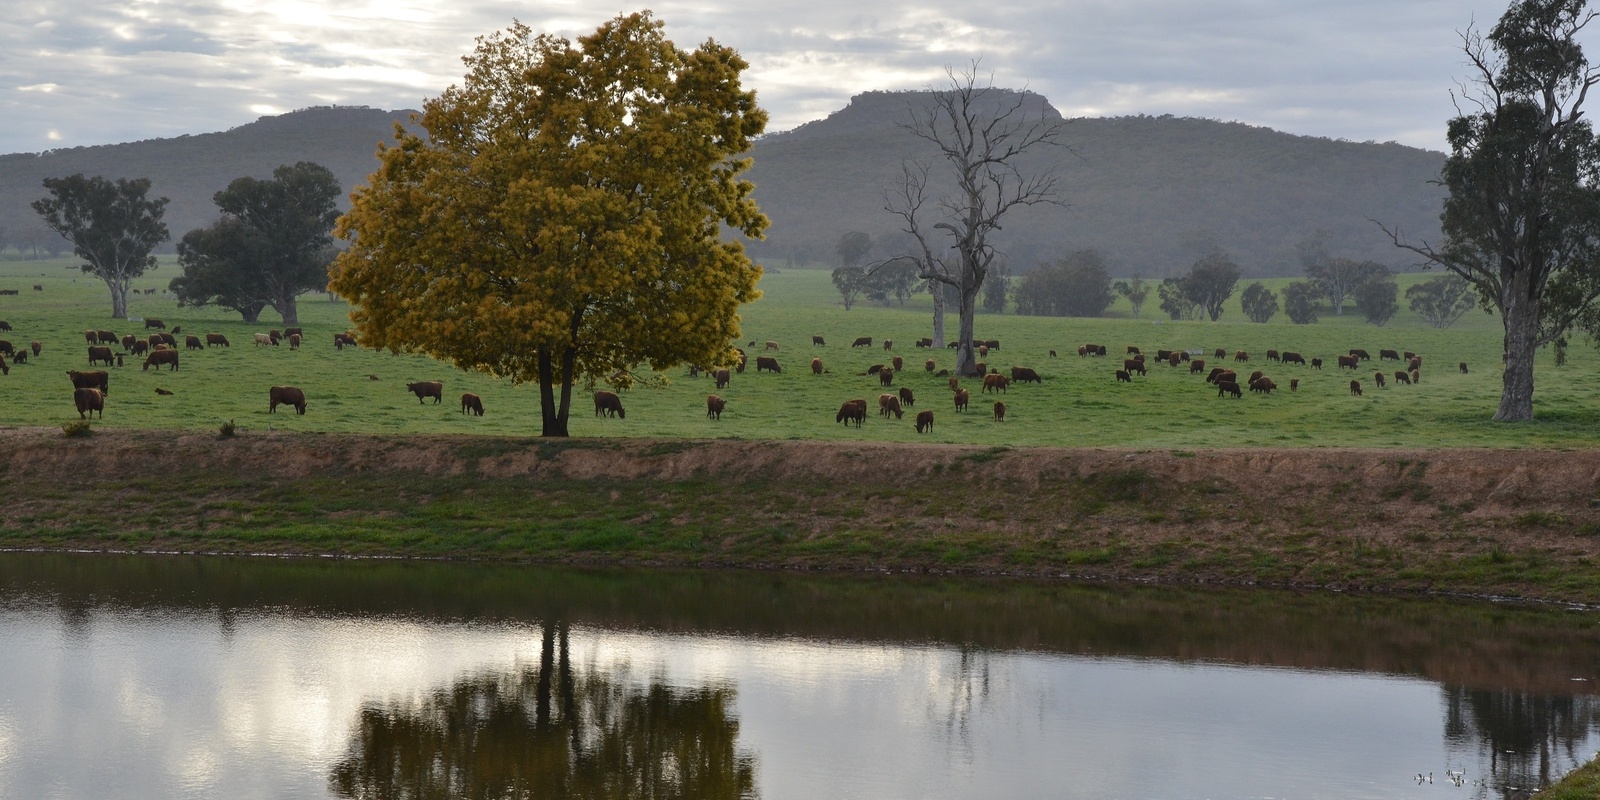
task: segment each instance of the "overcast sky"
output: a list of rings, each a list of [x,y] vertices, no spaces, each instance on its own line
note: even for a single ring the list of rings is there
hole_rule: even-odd
[[[924,88],[941,80],[946,65],[962,66],[978,56],[1000,86],[1037,90],[1068,116],[1167,114],[1234,120],[1295,133],[1363,141],[1391,141],[1443,151],[1444,124],[1453,111],[1448,92],[1465,74],[1458,32],[1473,22],[1490,28],[1506,8],[1506,0],[1005,0],[985,2],[874,0],[662,0],[650,5],[680,47],[689,48],[709,37],[738,49],[751,64],[747,77],[779,131],[825,116],[863,90]],[[264,116],[322,104],[412,109],[461,78],[461,59],[476,39],[520,19],[536,30],[571,36],[589,32],[607,18],[644,7],[592,0],[7,0],[0,30],[0,154],[227,130]]]

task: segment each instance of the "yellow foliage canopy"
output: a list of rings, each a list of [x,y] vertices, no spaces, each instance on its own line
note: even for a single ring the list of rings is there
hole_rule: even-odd
[[[396,128],[396,144],[379,150],[380,165],[339,223],[338,234],[354,243],[332,266],[330,288],[350,299],[359,336],[374,347],[427,353],[466,368],[541,385],[547,435],[564,435],[571,385],[644,365],[660,370],[680,363],[725,364],[739,333],[738,306],[756,299],[760,272],[737,241],[722,240],[723,227],[757,238],[768,225],[740,176],[751,163],[741,158],[768,118],[739,80],[747,64],[731,49],[708,41],[692,52],[681,51],[662,35],[662,25],[646,12],[617,17],[576,42],[534,33],[521,23],[479,40],[463,83],[426,102],[418,120],[427,138]],[[553,386],[563,389],[559,410],[553,407]]]

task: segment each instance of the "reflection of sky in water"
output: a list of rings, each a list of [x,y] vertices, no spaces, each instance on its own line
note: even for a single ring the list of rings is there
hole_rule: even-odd
[[[1446,752],[1441,688],[1428,681],[1388,677],[1052,655],[968,652],[953,649],[633,634],[579,628],[571,631],[572,660],[579,671],[628,665],[633,676],[690,688],[723,683],[735,689],[740,749],[757,757],[757,787],[763,797],[1400,798],[1437,796],[1442,786],[1416,786],[1413,774],[1466,768],[1470,779],[1487,768],[1459,747]],[[215,616],[95,611],[67,622],[58,611],[0,611],[0,798],[324,797],[331,765],[346,753],[357,712],[367,702],[411,704],[469,673],[537,664],[541,637],[536,627],[451,625],[390,620],[237,615],[221,626]],[[1593,736],[1576,752],[1593,753]]]

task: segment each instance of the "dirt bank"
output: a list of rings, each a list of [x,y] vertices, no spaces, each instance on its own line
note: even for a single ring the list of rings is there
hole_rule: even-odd
[[[369,436],[267,433],[233,436],[112,431],[70,440],[54,429],[0,430],[0,478],[8,500],[0,509],[0,546],[351,553],[483,558],[982,572],[1500,594],[1600,604],[1600,451],[1273,449],[1186,451],[1039,448],[1022,449],[801,442],[571,440]]]

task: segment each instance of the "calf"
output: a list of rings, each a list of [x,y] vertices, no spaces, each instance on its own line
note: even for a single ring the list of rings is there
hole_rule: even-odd
[[[823,361],[819,358],[813,358],[810,363],[811,369],[814,375],[820,375],[824,373]]]
[[[951,376],[948,380],[949,389],[953,392],[959,390],[959,380],[957,377]]]
[[[4,320],[0,320],[0,331],[12,331],[13,329],[9,322]]]
[[[67,373],[75,388],[98,388],[104,396],[109,394],[108,387],[108,371],[88,371],[82,372],[69,370]]]
[[[1374,372],[1374,382],[1377,388],[1381,389],[1385,388],[1386,384],[1384,373],[1380,372]],[[1381,361],[1381,354],[1380,359]]]
[[[1311,361],[1311,366],[1313,369],[1320,370],[1323,364],[1323,360],[1320,358],[1313,358]]]
[[[1351,380],[1349,386],[1350,394],[1353,396],[1362,396],[1362,386],[1358,380]]]
[[[88,355],[89,365],[93,366],[100,362],[104,362],[107,367],[114,363],[114,357],[110,348],[105,346],[94,346],[88,348]]]
[[[878,402],[881,416],[887,417],[891,412],[897,420],[903,418],[903,409],[897,396],[888,393],[879,395]]]
[[[899,397],[903,405],[908,407],[916,405],[913,391],[908,387],[901,387],[898,391]]]
[[[1420,370],[1416,369],[1412,369],[1410,373],[1410,379],[1412,384],[1420,384]]]
[[[884,339],[882,345],[883,349],[886,351],[893,349],[893,341],[890,339]]]
[[[725,368],[716,370],[713,374],[715,382],[715,387],[719,390],[726,388],[730,381],[730,376],[729,371]]]
[[[1403,360],[1409,361],[1414,358],[1417,358],[1417,354],[1412,351],[1405,351],[1403,355]]]
[[[463,393],[461,397],[461,405],[462,413],[481,417],[484,413],[481,397],[473,393]]]
[[[857,337],[852,344],[852,348],[859,347],[871,347],[873,342],[872,337]]]
[[[1057,358],[1057,351],[1053,349],[1048,351],[1049,357],[1053,358]]]
[[[853,399],[842,404],[836,415],[836,422],[843,423],[846,428],[853,422],[858,429],[863,425],[866,415],[866,399]]]
[[[30,348],[34,357],[40,356],[42,351],[42,343],[37,340],[30,341]],[[1465,364],[1463,361],[1463,373],[1465,370]]]
[[[172,372],[179,368],[179,351],[170,349],[161,349],[150,352],[143,363],[142,369],[147,371],[154,364],[158,371],[162,364],[170,365]]]
[[[601,390],[596,392],[594,398],[595,416],[615,417],[621,419],[625,419],[625,411],[620,403],[620,399],[615,393]]]
[[[1006,406],[1004,402],[996,401],[993,406],[993,414],[995,422],[1004,422],[1006,410]]]
[[[707,419],[720,420],[720,417],[726,406],[726,401],[718,395],[707,395]]]
[[[966,389],[958,389],[954,395],[954,401],[955,407],[958,412],[967,410],[970,399],[969,391]]]
[[[988,350],[987,346],[979,346],[978,351],[980,357],[987,357],[989,351]]]
[[[1459,370],[1461,374],[1468,374],[1468,367],[1467,362],[1459,362]],[[36,347],[38,343],[34,343]],[[35,353],[37,356],[37,349]]]
[[[757,365],[758,373],[764,371],[769,371],[781,374],[781,368],[776,358],[767,356],[757,356]]]
[[[1290,390],[1292,393],[1297,392],[1299,380],[1298,378],[1294,378],[1296,379],[1291,379]]]
[[[28,351],[24,349],[14,353],[14,363],[20,364],[28,362]],[[4,357],[0,357],[1,361]]]
[[[295,407],[297,415],[304,415],[306,408],[306,400],[304,392],[300,388],[292,386],[272,386],[269,390],[269,413],[275,413],[275,409],[280,405],[286,405]]]
[[[147,354],[151,348],[149,343],[143,340],[133,342],[131,349],[131,354],[135,356],[139,356]],[[163,346],[158,343],[157,347]]]
[[[205,336],[205,343],[207,347],[216,346],[231,347],[226,337],[222,334],[208,333]]]
[[[1027,382],[1031,383],[1042,384],[1042,380],[1034,369],[1022,367],[1011,367],[1011,380],[1018,382]]]
[[[1180,350],[1169,355],[1168,361],[1169,367],[1176,367],[1183,361],[1184,355]]]
[[[335,348],[341,350],[346,346],[357,346],[357,340],[352,334],[346,333],[335,333],[334,338]]]
[[[277,346],[284,337],[283,333],[277,329],[270,329],[268,335],[271,340],[272,345]]]
[[[414,393],[419,398],[419,405],[423,403],[424,398],[431,397],[435,399],[435,404],[440,404],[442,400],[442,381],[423,381],[406,384],[406,389]]]
[[[916,432],[920,434],[931,431],[933,427],[934,415],[932,410],[919,412],[915,420],[915,424]]]
[[[1132,380],[1131,374],[1125,370],[1117,370],[1115,373],[1115,378],[1117,382],[1131,382]]]
[[[823,336],[817,335],[812,335],[812,342],[814,346],[825,346],[825,341]]]
[[[103,420],[103,413],[105,394],[98,389],[94,388],[75,388],[74,393],[74,402],[81,419],[93,418],[96,411]]]
[[[185,335],[185,343],[186,349],[194,350],[199,349],[203,350],[205,346],[198,336],[190,335]]]

